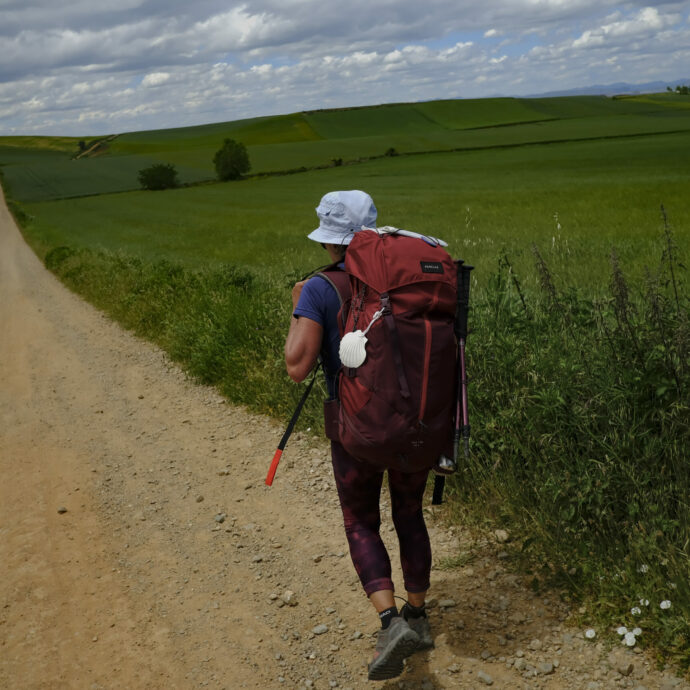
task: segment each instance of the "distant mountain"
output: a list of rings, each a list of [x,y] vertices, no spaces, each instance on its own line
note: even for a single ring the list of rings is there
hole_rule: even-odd
[[[564,90],[546,92],[535,94],[530,94],[524,97],[551,97],[585,95],[603,95],[610,96],[620,94],[653,93],[666,91],[669,86],[673,89],[678,85],[690,85],[690,78],[669,81],[657,81],[645,83],[633,84],[621,82],[604,85],[595,85]]]

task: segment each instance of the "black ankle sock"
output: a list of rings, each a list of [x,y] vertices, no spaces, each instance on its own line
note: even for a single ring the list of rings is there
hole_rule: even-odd
[[[415,618],[426,617],[426,612],[424,603],[421,607],[416,607],[412,605],[408,602],[405,606],[406,606],[406,618]]]
[[[388,628],[390,624],[394,617],[398,617],[399,613],[395,605],[391,607],[382,611],[378,614],[381,621],[381,626],[384,630]]]

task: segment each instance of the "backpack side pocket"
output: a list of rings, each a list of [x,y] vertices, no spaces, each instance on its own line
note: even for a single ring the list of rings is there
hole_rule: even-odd
[[[323,404],[324,414],[324,424],[326,437],[330,440],[340,442],[340,401],[337,399],[325,400]]]

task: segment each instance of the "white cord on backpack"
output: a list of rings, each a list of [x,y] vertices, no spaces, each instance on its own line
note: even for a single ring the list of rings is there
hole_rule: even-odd
[[[403,236],[410,237],[423,240],[428,244],[432,246],[439,246],[446,247],[448,246],[446,242],[438,238],[432,236],[397,228],[393,226],[383,226],[375,228],[368,228],[363,226],[363,229],[371,230],[378,233],[379,235],[388,234],[397,234]]]

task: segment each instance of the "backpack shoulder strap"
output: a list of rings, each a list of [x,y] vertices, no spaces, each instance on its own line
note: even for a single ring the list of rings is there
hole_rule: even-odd
[[[333,264],[324,270],[315,274],[317,276],[327,281],[335,290],[340,302],[341,308],[343,303],[349,299],[351,295],[351,291],[349,275],[343,270],[339,268],[337,264]]]

